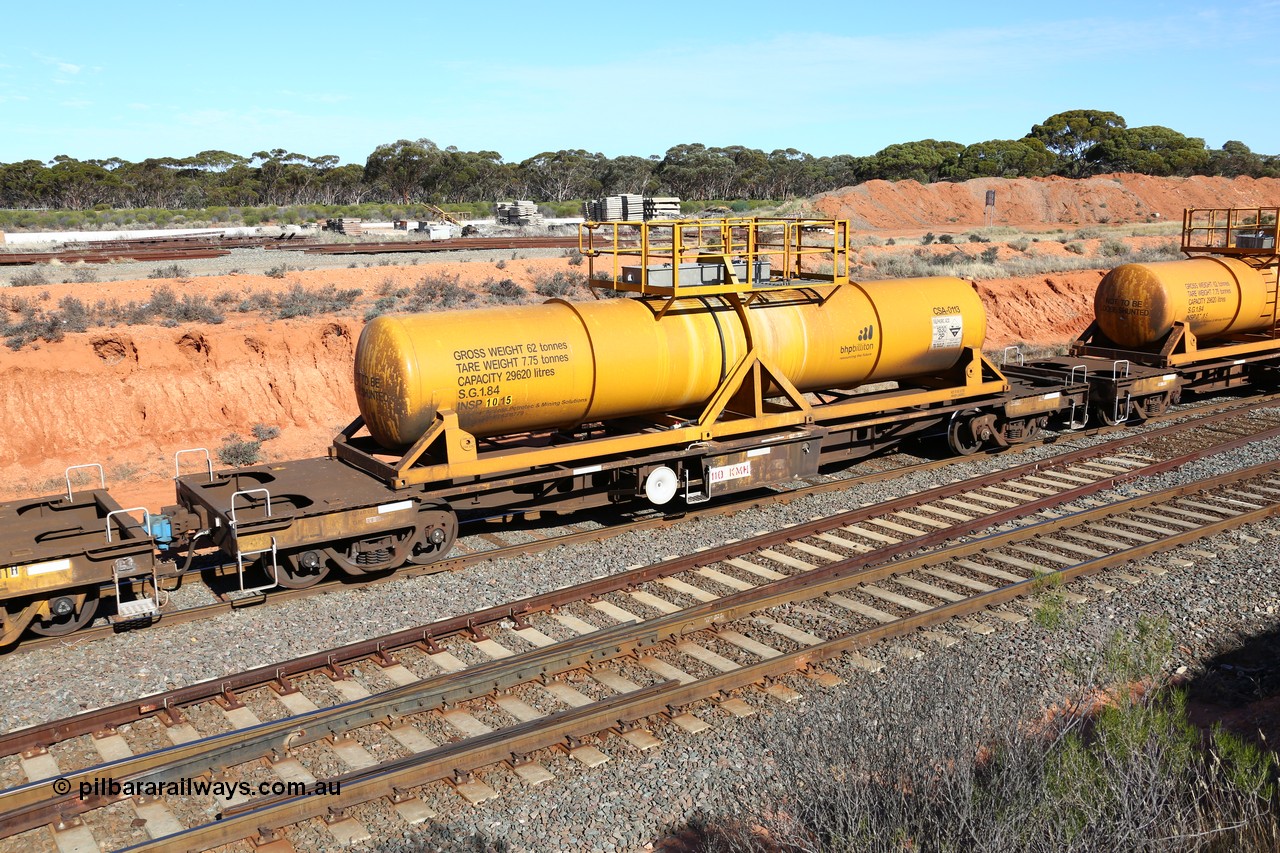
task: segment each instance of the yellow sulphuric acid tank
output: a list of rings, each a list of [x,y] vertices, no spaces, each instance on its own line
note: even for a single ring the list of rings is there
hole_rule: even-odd
[[[487,437],[703,406],[747,350],[747,338],[735,309],[721,297],[681,298],[659,318],[664,299],[607,299],[573,303],[557,299],[538,305],[377,317],[365,326],[355,352],[355,386],[359,409],[373,438],[382,446],[394,450],[414,443],[432,423],[437,409],[455,409],[461,429]],[[986,331],[986,312],[971,284],[958,278],[932,277],[758,293],[750,309],[758,347],[800,391],[849,388],[868,382],[908,378],[953,368],[966,347],[981,347]]]
[[[1112,270],[1100,281],[1095,297],[1095,315],[1100,329],[1110,340],[1124,347],[1147,347],[1163,339],[1178,321],[1186,322],[1197,337],[1204,339],[1265,329],[1272,325],[1276,286],[1275,270],[1260,271],[1240,261],[1229,258],[1200,258],[1171,262],[1123,265]]]

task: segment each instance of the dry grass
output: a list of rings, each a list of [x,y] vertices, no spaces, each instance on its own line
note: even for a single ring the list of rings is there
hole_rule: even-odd
[[[767,756],[759,776],[740,786],[750,792],[733,815],[706,817],[683,829],[709,851],[814,851],[1054,851],[1270,851],[1278,841],[1275,757],[1218,731],[1206,740],[1187,721],[1184,694],[1154,691],[1135,698],[1128,687],[1159,672],[1171,648],[1167,624],[1140,621],[1134,637],[1115,635],[1091,650],[1092,667],[1076,671],[1077,688],[1065,711],[1047,718],[1031,686],[1014,678],[999,684],[982,683],[957,655],[931,662],[895,679],[891,689],[869,691],[858,700],[817,698],[807,714],[757,727],[760,753]],[[1079,627],[1070,615],[1041,623],[1041,629],[1079,642]]]

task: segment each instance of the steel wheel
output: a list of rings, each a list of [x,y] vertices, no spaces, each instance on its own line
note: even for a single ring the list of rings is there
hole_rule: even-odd
[[[947,431],[947,439],[949,447],[956,453],[963,456],[974,455],[980,448],[983,442],[973,435],[972,426],[973,419],[977,413],[969,412],[961,412],[952,418]]]
[[[331,566],[323,551],[317,549],[300,551],[284,555],[277,565],[276,579],[280,586],[292,589],[305,589],[317,584],[329,575]],[[270,565],[264,561],[264,570],[270,579],[271,573]]]
[[[451,552],[457,537],[457,519],[451,511],[433,511],[422,514],[420,531],[406,557],[406,561],[412,565],[428,565],[441,559]]]
[[[1105,406],[1096,406],[1092,408],[1093,416],[1102,424],[1108,426],[1116,426],[1127,421],[1128,416],[1118,417],[1116,411]]]
[[[97,591],[88,593],[79,608],[75,608],[74,595],[58,596],[50,599],[50,609],[55,614],[46,619],[35,618],[29,626],[32,633],[40,636],[55,637],[68,635],[91,623],[96,614],[99,602]]]

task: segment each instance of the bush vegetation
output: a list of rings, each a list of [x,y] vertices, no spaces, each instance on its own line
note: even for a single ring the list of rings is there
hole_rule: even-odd
[[[33,265],[25,268],[12,275],[10,279],[10,284],[15,287],[44,285],[50,283],[42,267]]]
[[[490,301],[499,304],[518,304],[528,301],[530,296],[529,292],[509,278],[498,280],[490,279],[484,283],[484,291],[488,294]]]
[[[67,296],[59,300],[55,308],[46,308],[29,298],[11,295],[0,295],[0,334],[10,348],[16,350],[40,340],[55,342],[62,339],[66,332],[82,332],[94,327],[147,324],[173,326],[183,323],[221,324],[225,316],[202,295],[185,294],[179,299],[167,284],[154,289],[146,302],[131,301],[123,305],[117,300],[100,299],[91,305],[75,297]]]
[[[1007,246],[1020,252],[1018,256],[1001,260],[998,247],[992,245],[972,254],[973,245],[955,245],[946,253],[920,247],[909,254],[880,252],[865,250],[860,253],[860,261],[881,278],[907,278],[939,274],[938,269],[944,269],[951,275],[979,280],[1114,266],[1117,260],[1144,262],[1175,260],[1182,257],[1178,242],[1170,240],[1134,251],[1118,240],[1103,241],[1095,254],[1089,254],[1083,243],[1075,242],[1063,246],[1072,256],[1042,255],[1036,252],[1030,239],[1024,237],[1008,241]]]
[[[263,314],[274,320],[344,313],[362,295],[358,288],[340,289],[332,285],[308,289],[297,284],[282,293],[259,291],[241,296],[225,291],[211,301],[197,293],[184,293],[180,297],[166,284],[160,284],[145,302],[133,300],[122,305],[118,300],[98,300],[91,305],[73,296],[64,296],[52,310],[29,297],[0,294],[0,336],[13,351],[40,341],[58,342],[69,332],[85,332],[89,329],[122,325],[175,325],[181,323],[221,324],[225,318],[222,310],[235,304],[238,312]]]
[[[330,284],[311,289],[306,288],[299,284],[294,284],[286,292],[266,295],[272,302],[271,310],[275,318],[284,319],[340,313],[351,307],[362,292],[359,288],[339,289],[334,285]],[[267,301],[260,299],[259,304]]]
[[[247,439],[233,433],[225,437],[224,442],[217,452],[217,458],[223,465],[232,466],[242,466],[255,464],[260,460],[261,440]]]
[[[551,298],[562,298],[586,287],[586,278],[582,273],[574,271],[557,271],[553,273],[544,273],[534,277],[534,292],[540,296]]]
[[[148,274],[148,278],[153,279],[168,279],[183,280],[188,279],[190,275],[190,271],[186,268],[176,263],[165,266],[158,267]]]
[[[1188,722],[1185,694],[1175,690],[1132,691],[1132,686],[1157,676],[1171,648],[1167,623],[1140,622],[1134,639],[1117,633],[1096,653],[1096,663],[1077,672],[1079,690],[1063,709],[1046,717],[1039,698],[1017,678],[997,685],[977,682],[956,655],[909,672],[893,690],[864,691],[859,699],[819,698],[807,714],[756,728],[770,771],[764,784],[748,786],[739,814],[704,817],[691,826],[704,850],[741,851],[1045,851],[1270,851],[1278,844],[1276,757],[1217,728],[1206,738]]]
[[[1130,247],[1126,244],[1119,240],[1109,239],[1102,242],[1099,247],[1099,251],[1102,256],[1109,258],[1117,258],[1130,254]]]
[[[264,442],[276,438],[280,435],[280,428],[262,423],[257,423],[252,427],[251,432],[254,439],[259,442]]]
[[[658,158],[628,154],[612,157],[579,149],[543,152],[518,162],[505,162],[497,151],[464,151],[426,139],[403,139],[376,146],[360,163],[341,164],[334,155],[312,156],[279,148],[243,155],[218,150],[132,162],[120,159],[81,161],[65,155],[0,164],[0,209],[0,230],[97,230],[121,228],[305,222],[340,216],[382,220],[433,218],[429,202],[463,216],[491,216],[491,199],[537,198],[541,212],[560,217],[578,214],[581,199],[624,192],[678,196],[685,215],[716,207],[741,215],[771,208],[789,215],[808,212],[797,199],[873,180],[932,182],[1059,175],[1074,178],[1113,172],[1171,175],[1274,176],[1280,174],[1280,156],[1256,153],[1234,139],[1213,150],[1202,140],[1162,126],[1129,127],[1123,117],[1111,111],[1084,109],[1054,114],[1016,138],[967,145],[947,140],[925,139],[891,144],[872,155],[815,156],[795,149],[766,151],[738,145],[677,144]]]

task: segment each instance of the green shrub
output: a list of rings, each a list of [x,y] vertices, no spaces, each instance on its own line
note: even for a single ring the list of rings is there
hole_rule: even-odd
[[[1064,623],[1066,616],[1066,600],[1062,593],[1055,590],[1043,594],[1033,614],[1033,619],[1037,625],[1048,630],[1055,629]]]
[[[64,333],[61,318],[54,314],[46,314],[34,306],[27,306],[20,313],[16,320],[0,323],[0,333],[5,339],[6,344],[13,350],[18,350],[37,341],[56,342],[63,339]]]
[[[276,299],[270,292],[260,290],[247,294],[238,305],[236,310],[241,313],[271,311],[276,303]]]
[[[365,323],[383,314],[388,313],[395,309],[398,304],[398,300],[396,296],[391,295],[379,297],[375,302],[365,313],[364,317]]]
[[[954,237],[949,234],[943,234],[938,237],[938,242],[941,244],[954,244]]]
[[[173,263],[167,266],[158,267],[148,274],[148,279],[185,279],[189,278],[190,274],[189,270],[176,263]]]
[[[153,290],[148,303],[136,309],[133,322],[137,324],[152,322],[153,319],[159,319],[164,325],[175,325],[179,323],[196,322],[211,324],[221,324],[224,320],[223,316],[203,295],[183,294],[180,301],[169,286],[163,285]]]
[[[1079,242],[1070,242],[1064,244],[1064,249],[1068,252],[1078,255],[1083,255],[1085,251],[1083,244]]]
[[[59,302],[57,316],[64,330],[70,332],[82,332],[87,331],[91,324],[91,319],[89,311],[82,301],[76,298],[68,296],[62,298]]]
[[[998,247],[994,246],[990,246],[982,251],[980,255],[981,262],[992,264],[997,262],[999,251]]]
[[[251,432],[255,440],[261,443],[276,438],[280,435],[280,430],[277,426],[272,426],[262,423],[257,423],[252,427]]]
[[[1175,260],[1184,258],[1179,241],[1169,240],[1153,246],[1144,247],[1132,253],[1131,261],[1144,263]]]
[[[278,319],[285,319],[337,313],[349,308],[362,293],[359,289],[338,289],[332,284],[309,290],[298,284],[294,284],[288,291],[275,297],[274,316]]]
[[[476,300],[476,294],[459,284],[457,276],[449,276],[437,273],[428,273],[412,288],[405,301],[405,309],[412,312],[425,311],[435,308],[452,308]]]
[[[534,292],[541,296],[549,298],[557,298],[566,296],[581,288],[586,286],[586,277],[579,272],[573,271],[557,271],[553,273],[534,276]]]
[[[1130,254],[1130,247],[1121,241],[1112,239],[1104,241],[1099,245],[1099,251],[1102,256],[1115,258],[1124,256]]]
[[[49,280],[45,275],[41,267],[35,266],[30,266],[14,274],[10,279],[10,284],[15,287],[28,286],[36,286],[48,284]]]
[[[529,296],[528,292],[510,279],[494,280],[490,279],[485,283],[484,288],[492,301],[501,304],[516,304],[526,301]]]
[[[217,458],[223,464],[229,466],[242,466],[256,464],[260,459],[261,442],[257,440],[246,439],[234,434],[226,437],[223,444],[217,451]]]
[[[934,242],[936,236],[931,232],[927,232],[921,239],[921,244],[927,246]]]

